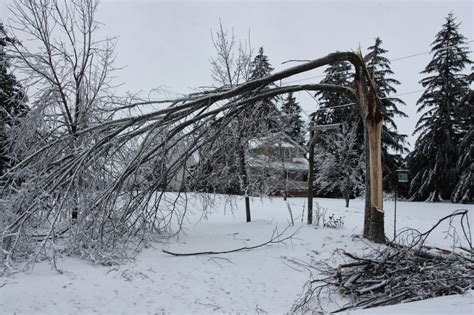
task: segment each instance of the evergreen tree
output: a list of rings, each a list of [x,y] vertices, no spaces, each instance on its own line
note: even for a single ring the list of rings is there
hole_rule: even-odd
[[[317,151],[317,157],[319,161],[319,169],[316,173],[316,178],[319,188],[319,193],[329,193],[334,197],[343,197],[346,202],[346,207],[349,207],[349,200],[359,194],[364,188],[364,159],[360,153],[355,130],[348,129],[347,127],[343,127],[340,132],[336,132],[328,136],[328,140],[331,142],[332,146],[328,148],[324,148]]]
[[[317,112],[314,118],[316,125],[322,125],[340,123],[344,124],[344,130],[348,132],[354,132],[355,149],[358,155],[348,155],[355,160],[347,163],[347,165],[352,165],[358,163],[360,157],[364,156],[364,128],[358,107],[353,99],[349,95],[337,92],[321,91],[315,94],[319,102],[321,110]],[[353,86],[354,74],[350,63],[345,61],[332,64],[324,72],[326,76],[320,83],[347,86]],[[328,130],[326,131],[319,131],[317,150],[315,151],[335,153],[335,138],[339,137],[340,131],[336,130]],[[321,181],[323,177],[316,177],[316,184],[319,188],[317,193],[325,197],[341,197],[341,191],[336,186],[326,185]],[[329,168],[326,162],[336,160],[326,157],[328,161],[319,161],[315,165],[316,169],[316,173],[325,172],[321,164],[324,162],[325,168],[337,170],[337,166]]]
[[[347,106],[330,109],[332,107],[354,103],[354,99],[352,99],[347,95],[339,92],[319,91],[315,95],[318,99],[320,106],[322,110],[318,112],[315,121],[317,125],[326,124],[349,122],[356,120],[354,116],[358,115],[356,106]],[[354,74],[352,71],[350,63],[344,61],[335,63],[329,66],[324,72],[326,76],[320,83],[323,84],[329,84],[345,86],[353,86]]]
[[[282,105],[281,111],[282,115],[282,123],[286,134],[290,136],[293,140],[300,144],[304,144],[305,138],[304,122],[301,116],[302,110],[296,99],[293,95],[293,93],[289,93],[286,98]]]
[[[320,109],[316,114],[314,118],[316,125],[322,125],[340,123],[347,125],[349,130],[354,130],[357,134],[356,138],[362,154],[363,148],[364,130],[363,123],[360,118],[359,111],[354,99],[344,93],[327,91],[318,91],[315,95],[319,102]],[[329,66],[324,72],[326,77],[319,83],[346,86],[353,86],[354,76],[350,63],[344,61],[335,63]],[[320,132],[319,141],[319,146],[325,148],[331,145],[328,136],[337,132],[333,130]]]
[[[469,203],[473,201],[472,195],[473,191],[474,181],[474,134],[474,128],[471,127],[467,134],[461,141],[460,146],[461,153],[456,164],[457,177],[458,179],[453,191],[451,198],[453,202]],[[474,111],[473,110],[471,115],[474,115]]]
[[[466,38],[458,32],[459,26],[451,12],[447,17],[445,23],[437,34],[431,45],[433,58],[422,72],[428,76],[420,81],[425,90],[417,103],[418,107],[418,112],[422,112],[414,133],[420,135],[416,142],[414,151],[410,154],[408,160],[412,178],[410,185],[410,194],[412,200],[422,200],[437,201],[450,198],[456,181],[456,162],[460,153],[458,147],[463,132],[460,126],[462,122],[459,117],[459,106],[462,100],[469,92],[469,77],[462,73],[471,62],[468,56],[469,51],[465,44]]]
[[[395,86],[400,85],[400,82],[392,78],[393,72],[390,67],[390,62],[384,55],[388,51],[382,48],[382,40],[377,36],[374,45],[368,47],[369,52],[365,57],[368,71],[372,76],[378,88],[378,94],[381,100],[381,111],[383,116],[384,122],[382,129],[382,154],[384,181],[384,188],[390,190],[396,184],[397,178],[396,171],[403,163],[403,159],[402,154],[408,152],[406,145],[406,135],[399,134],[397,131],[397,126],[394,121],[394,117],[408,117],[398,107],[405,104],[401,99],[390,96],[397,93]]]
[[[13,74],[9,72],[9,66],[10,68],[8,57],[5,51],[6,47],[14,42],[13,38],[7,36],[4,26],[0,22],[0,175],[4,173],[11,163],[9,155],[9,143],[7,134],[9,129],[18,122],[18,118],[26,112],[27,108],[25,104],[26,98],[25,94],[21,86]]]
[[[265,133],[271,130],[277,128],[278,124],[277,122],[279,114],[272,98],[271,98],[261,100],[250,106],[244,114],[245,118],[244,120],[258,122],[258,124],[252,123],[248,124],[249,129],[246,133],[253,134]],[[259,51],[250,65],[251,67],[249,80],[251,81],[265,77],[271,74],[274,69],[271,65],[268,58],[264,53],[263,47],[260,47]],[[263,87],[264,90],[267,87]]]
[[[262,78],[270,74],[274,69],[271,65],[269,61],[269,58],[264,54],[264,50],[261,46],[258,53],[255,57],[251,64],[251,69],[250,80],[254,80]]]
[[[467,96],[461,101],[458,113],[458,120],[461,132],[460,150],[460,154],[456,164],[457,178],[458,179],[452,194],[451,199],[454,202],[468,203],[473,201],[472,192],[473,194],[474,178],[474,99],[474,91],[471,90]],[[471,83],[474,82],[474,72],[471,72],[469,79]]]

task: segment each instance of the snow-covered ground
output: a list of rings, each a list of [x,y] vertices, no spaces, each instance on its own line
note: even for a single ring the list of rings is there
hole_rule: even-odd
[[[253,223],[246,223],[242,200],[237,200],[238,209],[233,212],[219,205],[203,220],[197,206],[185,226],[185,233],[165,244],[158,243],[140,253],[133,262],[113,267],[97,266],[78,259],[66,257],[59,260],[59,267],[65,272],[58,274],[46,263],[38,263],[32,272],[19,274],[0,280],[0,314],[88,314],[197,313],[264,313],[279,314],[289,312],[309,277],[309,272],[288,261],[300,260],[308,263],[312,259],[335,259],[332,252],[339,248],[362,254],[371,250],[375,245],[359,237],[363,226],[363,200],[351,200],[350,208],[344,208],[344,200],[324,199],[315,200],[324,208],[328,208],[326,218],[333,213],[344,218],[344,227],[338,230],[305,225],[301,219],[305,205],[305,198],[289,198],[296,224],[286,232],[300,231],[293,240],[252,250],[227,254],[183,257],[175,257],[163,253],[162,249],[183,253],[201,251],[218,251],[259,244],[268,240],[277,227],[280,232],[288,225],[289,215],[286,203],[281,198],[267,199],[255,198],[252,202]],[[375,309],[349,312],[353,314],[454,314],[473,314],[473,295],[444,297],[418,302]],[[470,224],[474,227],[474,206],[445,203],[430,203],[398,202],[398,228],[413,227],[423,231],[431,227],[442,217],[459,208],[470,209]],[[440,226],[436,237],[427,241],[442,248],[452,246],[452,239],[443,234],[447,227]],[[387,237],[393,235],[393,202],[385,201]]]

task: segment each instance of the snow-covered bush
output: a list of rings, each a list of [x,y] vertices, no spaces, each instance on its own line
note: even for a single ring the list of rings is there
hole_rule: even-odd
[[[326,227],[335,229],[339,229],[343,228],[344,224],[344,219],[342,216],[338,217],[335,216],[335,214],[331,214],[326,222],[326,220],[323,220],[323,226]]]

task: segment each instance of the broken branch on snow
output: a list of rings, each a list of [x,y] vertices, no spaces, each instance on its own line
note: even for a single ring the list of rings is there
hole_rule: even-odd
[[[289,235],[284,237],[283,237],[287,230],[288,230],[289,226],[287,226],[282,232],[278,232],[276,227],[271,237],[268,241],[257,245],[251,246],[246,246],[230,250],[222,251],[205,251],[201,252],[183,253],[178,253],[165,250],[162,250],[162,252],[175,256],[189,256],[206,255],[225,254],[234,252],[251,250],[269,245],[280,243],[284,243],[284,242],[293,238],[300,231],[301,227]]]

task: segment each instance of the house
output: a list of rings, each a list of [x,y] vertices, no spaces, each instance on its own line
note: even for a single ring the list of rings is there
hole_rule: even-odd
[[[259,191],[265,191],[271,195],[307,196],[307,184],[309,164],[305,156],[307,151],[307,148],[297,143],[284,134],[276,134],[274,135],[250,140],[247,155],[250,182],[259,186]]]

